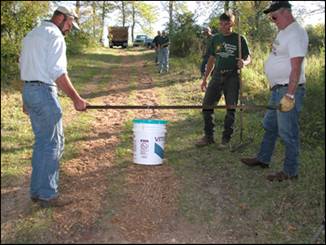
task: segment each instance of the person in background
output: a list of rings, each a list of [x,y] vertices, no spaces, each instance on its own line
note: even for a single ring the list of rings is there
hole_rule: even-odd
[[[159,66],[159,73],[166,72],[170,71],[169,70],[169,46],[170,44],[169,37],[167,36],[165,31],[162,31],[162,35],[159,39],[159,48],[160,52],[159,57],[160,57]]]
[[[201,89],[206,92],[202,103],[204,108],[202,111],[204,122],[204,136],[198,140],[195,144],[198,147],[202,147],[214,143],[214,125],[213,120],[214,110],[206,107],[212,107],[216,103],[218,103],[223,93],[225,98],[226,106],[236,106],[238,102],[240,85],[240,79],[238,70],[249,64],[251,61],[250,54],[246,39],[242,36],[240,37],[241,41],[241,55],[242,59],[239,59],[239,38],[238,34],[233,32],[232,29],[235,23],[235,17],[232,13],[228,12],[222,14],[219,19],[220,32],[212,37],[209,49],[209,57],[206,70],[205,75],[201,83]],[[229,109],[228,107],[224,121],[224,130],[222,136],[221,142],[218,146],[219,150],[227,149],[233,132],[233,127],[235,120],[235,109]],[[207,79],[212,72],[212,77],[207,87]]]
[[[30,185],[30,196],[32,201],[37,203],[42,207],[59,207],[71,203],[71,200],[59,196],[58,188],[59,186],[59,161],[63,153],[64,147],[64,135],[62,123],[62,110],[58,99],[57,88],[59,88],[70,97],[77,111],[85,111],[88,102],[81,97],[75,89],[69,78],[67,70],[66,44],[64,38],[73,28],[80,29],[76,22],[77,16],[74,10],[60,5],[55,11],[50,21],[42,21],[41,25],[35,28],[26,35],[22,42],[22,48],[19,60],[21,81],[24,81],[22,96],[23,102],[23,110],[30,118],[35,139],[33,147],[31,180]]]
[[[263,12],[269,15],[270,19],[277,27],[279,31],[276,38],[273,43],[272,49],[264,68],[270,85],[271,91],[270,104],[280,104],[280,110],[268,110],[265,115],[263,122],[263,126],[265,131],[258,154],[253,158],[242,158],[241,162],[250,167],[259,166],[263,168],[269,167],[272,155],[273,154],[277,138],[280,137],[285,145],[285,155],[283,165],[283,170],[267,175],[268,181],[281,181],[291,179],[296,179],[298,176],[299,160],[299,114],[302,108],[305,91],[305,82],[306,84],[304,65],[304,58],[307,54],[309,40],[306,32],[293,17],[291,9],[291,4],[287,1],[272,1],[271,5]]]
[[[159,38],[161,37],[161,33],[162,32],[158,31],[156,36],[155,36],[153,40],[155,51],[155,64],[158,65],[159,63]]]
[[[211,28],[209,27],[204,27],[202,33],[204,37],[203,44],[202,57],[202,61],[200,69],[201,75],[201,79],[204,77],[208,60],[209,58],[209,52],[208,54],[209,47],[212,37],[213,36],[211,32]]]

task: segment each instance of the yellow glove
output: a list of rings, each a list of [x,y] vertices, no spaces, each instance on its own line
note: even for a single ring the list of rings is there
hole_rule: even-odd
[[[284,95],[281,100],[280,103],[280,109],[278,109],[282,112],[287,112],[293,109],[293,108],[295,104],[295,100],[294,98],[292,99],[286,95]]]

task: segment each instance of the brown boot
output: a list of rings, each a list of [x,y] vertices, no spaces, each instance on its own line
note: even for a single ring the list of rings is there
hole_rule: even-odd
[[[51,199],[46,201],[46,200],[39,199],[38,201],[39,205],[43,208],[58,207],[62,207],[68,205],[72,203],[72,200],[70,199],[65,198],[61,197],[56,197],[58,198]]]
[[[203,136],[202,138],[195,142],[196,147],[202,147],[207,146],[216,142],[214,140],[212,137]]]
[[[291,180],[299,178],[298,177],[297,175],[293,176],[290,176],[285,173],[282,171],[278,172],[277,172],[267,175],[266,179],[267,178],[270,181],[274,181],[276,180],[280,182],[284,180],[289,180],[287,179]]]
[[[258,159],[254,158],[242,158],[241,160],[240,158],[241,162],[250,167],[259,166],[263,168],[268,168],[269,166],[269,165],[259,161]]]

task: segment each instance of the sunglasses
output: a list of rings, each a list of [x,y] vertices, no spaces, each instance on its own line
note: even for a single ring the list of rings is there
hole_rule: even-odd
[[[277,19],[277,17],[275,16],[271,16],[271,19],[274,21],[278,20]]]

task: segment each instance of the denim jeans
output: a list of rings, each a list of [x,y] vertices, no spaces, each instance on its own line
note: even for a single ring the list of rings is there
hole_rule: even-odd
[[[159,70],[161,71],[165,71],[163,70],[168,71],[169,69],[169,48],[167,47],[165,48],[161,48],[159,52],[160,52],[159,57]]]
[[[301,110],[305,93],[305,88],[301,86],[297,88],[295,95],[295,106],[290,112],[281,112],[278,110],[268,110],[263,119],[263,126],[265,131],[259,151],[257,155],[257,159],[262,162],[269,164],[274,150],[276,141],[279,135],[285,146],[285,157],[283,167],[283,171],[290,176],[294,176],[298,174],[299,160],[298,162],[299,150],[299,113]],[[281,99],[287,92],[288,87],[282,87],[272,92],[269,104],[272,105],[278,105]]]
[[[159,62],[159,52],[160,52],[158,48],[155,48],[155,63],[158,64]]]
[[[64,138],[62,122],[62,110],[58,100],[57,91],[56,86],[52,86],[41,83],[25,83],[23,90],[23,101],[31,120],[32,127],[35,138],[35,142],[33,146],[32,163],[32,170],[30,186],[30,196],[45,200],[49,200],[58,196],[59,168],[59,161],[63,153],[64,145]]]
[[[239,87],[240,83],[239,76],[236,71],[228,73],[222,75],[218,74],[214,72],[214,73],[207,87],[203,101],[203,106],[212,106],[219,102],[223,92],[225,99],[226,105],[237,105],[238,101],[239,93]],[[236,109],[227,109],[226,114],[224,120],[224,130],[222,136],[222,142],[227,142],[230,140],[234,130],[235,114]],[[203,109],[204,129],[205,136],[208,138],[214,138],[214,127],[215,125],[213,121],[214,109]]]

